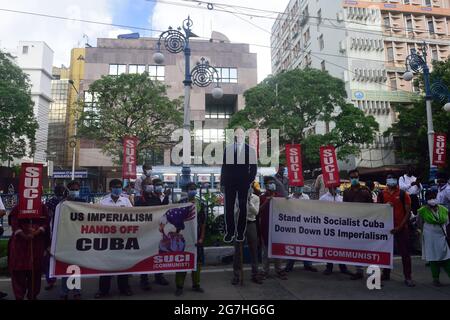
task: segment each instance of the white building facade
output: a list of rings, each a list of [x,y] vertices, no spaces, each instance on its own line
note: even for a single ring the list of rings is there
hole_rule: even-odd
[[[28,74],[31,85],[31,94],[34,105],[34,114],[39,126],[36,132],[36,150],[32,158],[28,158],[18,159],[13,162],[18,163],[24,162],[47,163],[47,143],[49,111],[49,107],[52,100],[51,95],[52,68],[54,51],[44,42],[30,41],[20,41],[16,49],[9,52],[15,57],[14,62],[21,68],[24,73]]]
[[[405,70],[405,61],[412,48],[419,49],[424,40],[428,45],[428,62],[431,66],[432,60],[447,60],[450,53],[450,0],[337,1],[321,0],[291,0],[284,13],[280,14],[272,29],[272,70],[274,74],[284,70],[309,67],[326,70],[333,76],[344,80],[349,101],[369,115],[374,116],[380,126],[380,130],[373,144],[365,146],[360,156],[343,165],[344,169],[352,167],[364,167],[375,168],[398,163],[394,153],[394,142],[392,137],[384,137],[383,133],[398,119],[394,107],[396,103],[410,103],[418,93],[418,89],[413,87],[412,83],[404,81],[402,77]],[[317,123],[309,132],[323,134],[326,130],[324,123]]]

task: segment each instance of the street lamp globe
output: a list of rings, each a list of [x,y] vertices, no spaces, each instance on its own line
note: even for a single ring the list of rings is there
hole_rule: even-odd
[[[153,54],[153,59],[156,64],[163,64],[165,60],[165,59],[164,55],[160,52],[157,52]]]
[[[409,71],[406,71],[403,76],[403,78],[404,80],[409,82],[410,81],[414,78],[414,76],[413,72]]]
[[[222,88],[219,87],[215,87],[212,91],[212,95],[214,99],[221,99],[223,96],[223,92]]]
[[[450,102],[448,102],[448,103],[444,105],[443,110],[447,112],[450,112]]]

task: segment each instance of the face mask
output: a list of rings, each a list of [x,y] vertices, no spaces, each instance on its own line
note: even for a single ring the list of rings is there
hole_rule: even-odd
[[[295,192],[298,193],[302,194],[303,192],[303,187],[299,187],[295,189]]]
[[[387,179],[387,186],[392,187],[398,186],[397,185],[397,179],[389,178],[391,179]]]
[[[130,189],[130,194],[135,194],[135,189]]]
[[[163,191],[163,187],[159,185],[157,186],[155,186],[154,189],[156,193],[161,193]]]
[[[122,188],[112,188],[111,190],[111,194],[116,197],[119,197],[122,193]]]
[[[359,183],[359,178],[351,178],[351,185],[354,186],[358,185]]]
[[[72,198],[78,198],[80,195],[80,191],[78,190],[74,191],[70,190],[72,191],[69,191],[69,196]]]
[[[191,190],[189,191],[188,192],[188,198],[192,198],[191,199],[196,197],[197,193],[197,191],[195,190]]]
[[[154,186],[152,185],[146,185],[145,188],[145,192],[150,193],[154,191]]]
[[[427,201],[428,205],[432,207],[436,207],[438,204],[438,203],[437,199],[431,199]]]
[[[269,185],[268,183],[267,189],[270,191],[275,191],[276,189],[276,185],[274,183],[270,183]]]
[[[152,175],[152,170],[147,170],[145,173],[146,177],[151,177]]]

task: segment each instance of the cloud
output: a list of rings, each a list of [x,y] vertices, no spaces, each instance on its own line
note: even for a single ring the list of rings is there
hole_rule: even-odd
[[[115,27],[81,22],[62,20],[45,17],[36,16],[0,11],[0,28],[1,32],[0,39],[2,49],[15,49],[21,40],[30,41],[44,41],[54,50],[54,65],[58,66],[62,64],[68,66],[70,62],[70,52],[73,47],[82,47],[88,38],[91,45],[95,45],[97,37],[107,37],[129,32],[129,30],[120,29]],[[28,0],[17,0],[13,1],[9,1],[7,5],[2,5],[0,8],[40,13],[51,15],[109,23],[113,22],[113,14],[115,9],[114,2],[119,0],[44,0],[37,1]],[[84,34],[88,37],[83,38]]]
[[[257,44],[270,47],[270,33],[262,30],[260,28],[270,31],[275,20],[271,19],[255,18],[240,15],[241,19],[230,13],[221,12],[214,10],[206,10],[199,8],[191,8],[169,5],[158,1],[154,8],[151,22],[154,29],[161,30],[166,30],[168,26],[178,27],[189,14],[194,22],[193,32],[202,37],[209,38],[211,34],[211,30],[220,32],[224,34],[229,38],[231,42]],[[240,0],[220,1],[224,3],[274,11],[283,11],[290,0],[265,1],[255,0],[238,1]],[[270,48],[255,46],[251,46],[251,51],[257,53],[258,57],[258,81],[262,80],[271,73],[271,53]],[[235,9],[220,7],[220,9],[232,11]],[[267,15],[267,13],[260,13],[252,12],[258,15]],[[236,9],[243,13],[243,9]],[[273,18],[277,15],[271,15]],[[250,22],[242,21],[246,20]]]

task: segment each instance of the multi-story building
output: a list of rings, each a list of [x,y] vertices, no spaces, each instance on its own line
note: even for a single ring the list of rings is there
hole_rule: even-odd
[[[14,62],[22,69],[24,73],[28,74],[31,85],[31,96],[34,103],[34,114],[39,126],[35,135],[36,147],[35,152],[32,158],[26,157],[22,159],[17,159],[13,162],[19,163],[25,161],[29,161],[37,163],[46,163],[48,159],[47,154],[48,118],[50,104],[52,100],[51,87],[53,56],[53,51],[45,42],[29,41],[20,41],[16,50],[9,50],[14,58]]]
[[[376,167],[395,164],[399,162],[395,157],[392,137],[384,138],[383,133],[397,120],[394,108],[395,103],[408,103],[418,91],[411,82],[404,81],[402,76],[405,71],[405,61],[412,49],[419,49],[424,41],[428,44],[428,62],[447,59],[450,53],[450,0],[415,0],[365,1],[291,0],[284,13],[279,15],[272,29],[272,73],[298,68],[311,67],[328,71],[332,75],[345,81],[349,101],[369,115],[373,115],[380,124],[380,132],[373,144],[365,147],[361,156],[351,161],[347,166]],[[311,133],[323,133],[327,129],[323,123],[318,123],[311,129]]]
[[[67,151],[68,145],[67,138],[67,116],[69,100],[69,89],[71,86],[69,82],[69,69],[64,67],[59,68],[53,67],[53,79],[51,83],[52,102],[49,109],[48,138],[48,146],[47,148],[48,160],[53,161],[54,166],[57,168],[66,166],[67,160]]]
[[[206,58],[220,73],[220,85],[224,92],[224,96],[218,100],[213,99],[211,92],[214,86],[203,88],[193,86],[190,100],[191,112],[191,121],[201,122],[203,129],[196,129],[195,138],[206,143],[224,141],[225,137],[224,131],[232,114],[244,108],[245,104],[243,93],[257,84],[257,58],[255,53],[251,53],[248,44],[231,43],[224,35],[214,32],[212,38],[222,40],[206,41],[194,40],[190,42],[192,52],[191,63],[194,67],[201,57]],[[72,55],[70,79],[74,81],[74,85],[85,102],[85,108],[95,107],[95,103],[88,91],[91,84],[105,75],[118,75],[124,73],[139,73],[148,72],[151,79],[160,81],[169,86],[168,91],[168,96],[173,99],[184,95],[183,81],[184,77],[184,54],[172,54],[163,50],[166,59],[164,65],[157,65],[153,60],[153,55],[156,51],[158,39],[146,38],[138,39],[97,39],[97,47],[93,47],[73,50]],[[116,170],[110,158],[101,152],[100,144],[82,138],[76,150],[76,167],[87,168],[99,175]],[[163,165],[167,167],[171,165],[170,150],[161,150],[147,156],[154,165]],[[69,140],[73,133],[73,115],[69,115],[68,134]],[[78,96],[74,88],[70,94],[69,101],[74,102]],[[72,160],[72,149],[69,147],[67,159]]]

